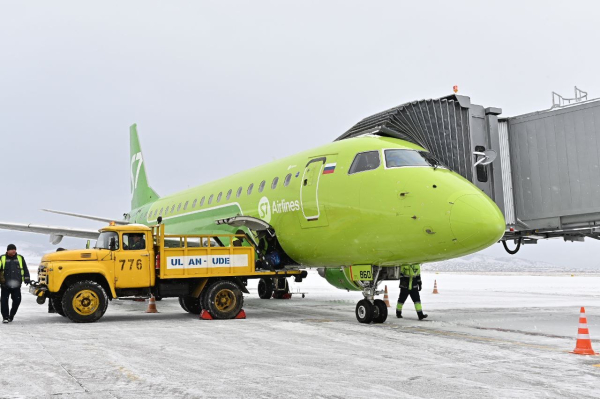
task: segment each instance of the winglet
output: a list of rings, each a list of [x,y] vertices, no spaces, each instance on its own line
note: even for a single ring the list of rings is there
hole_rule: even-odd
[[[130,180],[132,197],[131,204],[131,208],[132,210],[140,207],[159,198],[158,194],[149,186],[140,143],[137,131],[137,125],[133,124],[130,128]]]

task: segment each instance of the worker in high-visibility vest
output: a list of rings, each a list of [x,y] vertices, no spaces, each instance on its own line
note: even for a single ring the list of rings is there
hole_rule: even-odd
[[[12,322],[16,314],[21,301],[21,285],[24,281],[26,285],[30,283],[30,275],[25,260],[22,255],[17,255],[16,246],[13,244],[8,245],[6,254],[0,257],[0,282],[1,286],[0,305],[3,323],[7,323]],[[9,296],[12,300],[12,306],[9,312]]]
[[[422,308],[419,291],[422,289],[422,283],[420,273],[420,265],[405,265],[401,266],[400,289],[400,293],[396,310],[396,315],[398,318],[402,318],[402,309],[405,302],[409,295],[413,301],[419,320],[423,320],[429,316],[423,313]]]

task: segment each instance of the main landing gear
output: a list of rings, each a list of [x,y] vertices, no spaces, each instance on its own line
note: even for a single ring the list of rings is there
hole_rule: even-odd
[[[383,279],[383,275],[380,267],[372,267],[375,274],[373,281],[356,281],[363,289],[363,294],[364,298],[357,303],[355,312],[357,320],[361,323],[381,323],[385,322],[388,316],[388,310],[384,301],[379,299],[375,299],[375,296],[383,293],[383,290],[378,291],[377,288]]]

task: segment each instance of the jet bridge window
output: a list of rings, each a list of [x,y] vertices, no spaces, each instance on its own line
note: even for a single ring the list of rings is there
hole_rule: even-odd
[[[424,156],[422,153],[414,150],[396,149],[389,150],[385,150],[385,156],[386,168],[392,168],[410,166],[431,166],[431,164]]]
[[[284,182],[284,186],[288,186],[291,180],[292,175],[290,172],[285,178]]]
[[[260,192],[262,192],[264,189],[266,182],[264,179],[260,184],[258,190]]]
[[[486,165],[480,164],[476,166],[476,170],[477,180],[480,182],[487,182],[488,180],[488,170]],[[487,149],[483,146],[476,146],[475,151],[479,152],[483,152]],[[478,160],[476,156],[476,161]]]
[[[376,169],[381,165],[379,153],[378,151],[370,151],[368,152],[358,153],[355,158],[349,170],[348,174],[352,174]]]
[[[278,177],[275,177],[272,183],[271,188],[274,189],[277,187],[278,181]]]

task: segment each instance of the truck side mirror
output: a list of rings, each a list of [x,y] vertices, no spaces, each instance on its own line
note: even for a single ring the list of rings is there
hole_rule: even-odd
[[[86,249],[90,249],[90,240],[87,240],[86,247]]]
[[[110,240],[109,248],[111,251],[115,251],[116,249],[116,241],[114,237],[113,236]]]

